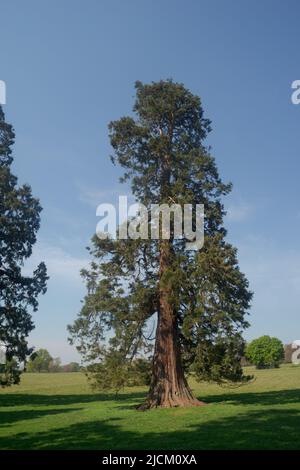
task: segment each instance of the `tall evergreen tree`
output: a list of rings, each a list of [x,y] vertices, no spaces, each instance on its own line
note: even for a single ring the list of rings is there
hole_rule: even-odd
[[[230,192],[232,185],[223,183],[219,176],[215,161],[203,143],[210,129],[210,121],[204,118],[200,99],[180,84],[168,80],[146,85],[136,82],[135,118],[124,117],[109,124],[111,144],[114,150],[112,161],[126,169],[122,181],[130,181],[134,197],[149,209],[151,205],[175,202],[179,204],[205,204],[205,244],[200,251],[186,251],[186,238],[178,240],[171,236],[169,240],[118,240],[93,238],[91,252],[94,258],[89,269],[82,272],[88,291],[81,311],[73,326],[69,327],[71,338],[89,365],[90,376],[103,387],[126,382],[133,359],[140,351],[145,352],[151,343],[148,333],[150,318],[156,318],[156,329],[152,365],[152,378],[147,400],[140,408],[183,406],[202,404],[193,396],[186,379],[186,373],[193,373],[200,380],[213,380],[219,382],[233,382],[245,380],[240,362],[245,344],[240,333],[249,325],[245,318],[252,296],[248,289],[248,282],[239,269],[235,249],[225,240],[226,232],[223,226],[224,209],[220,198]]]
[[[31,277],[22,274],[22,267],[25,260],[30,257],[40,223],[40,217],[41,207],[39,201],[32,196],[31,189],[28,185],[18,186],[16,177],[11,172],[11,165],[13,161],[11,148],[14,142],[15,135],[12,126],[6,123],[3,111],[0,106],[0,344],[6,351],[6,362],[0,365],[0,385],[4,386],[19,382],[20,376],[20,363],[25,361],[32,349],[28,347],[27,336],[34,327],[31,316],[31,310],[36,311],[38,306],[37,297],[40,293],[45,293],[47,276],[45,263],[40,263]]]

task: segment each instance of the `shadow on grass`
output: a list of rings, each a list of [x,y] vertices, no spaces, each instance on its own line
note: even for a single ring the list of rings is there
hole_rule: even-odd
[[[226,408],[216,407],[217,413],[209,417],[207,413],[204,421],[201,416],[201,409],[195,409],[191,424],[182,418],[182,429],[170,429],[161,425],[161,414],[149,410],[146,420],[140,417],[146,415],[132,410],[132,419],[124,421],[121,416],[100,420],[87,421],[41,432],[23,432],[8,436],[0,437],[0,449],[38,449],[42,450],[59,449],[104,449],[108,450],[119,449],[167,449],[171,450],[192,449],[300,449],[300,408],[292,407],[300,402],[300,389],[256,393],[235,393],[203,397],[210,404],[223,402],[235,405],[251,405],[256,404],[266,408],[245,410],[238,406],[236,414],[228,416]],[[38,395],[12,394],[0,395],[0,405],[5,402],[6,406],[19,405],[66,405],[113,400],[117,408],[128,408],[144,398],[145,394],[141,392],[132,394],[124,393],[117,397],[113,394],[109,395]],[[75,410],[75,408],[37,410],[4,412],[8,424],[23,419],[29,419],[49,414],[64,413]],[[285,409],[277,409],[278,405],[290,405]],[[221,412],[226,416],[220,416]]]
[[[245,404],[271,405],[287,404],[300,403],[300,389],[286,389],[288,390],[283,390],[257,393],[253,392],[239,393],[234,392],[232,393],[226,393],[219,395],[200,396],[202,400],[208,403],[215,403],[226,402],[232,404],[240,405]]]
[[[132,402],[135,400],[141,400],[146,396],[145,392],[137,392],[133,393],[121,393],[116,395],[115,393],[92,394],[56,395],[28,394],[23,393],[15,394],[10,393],[4,394],[0,393],[0,407],[23,406],[29,405],[34,406],[41,406],[70,405],[84,403],[89,403],[101,401],[110,401],[123,403]]]
[[[126,393],[121,393],[117,395],[113,393],[90,394],[58,395],[26,394],[25,393],[15,394],[10,393],[4,394],[0,394],[0,407],[25,406],[41,406],[72,405],[97,402],[106,402],[110,401],[124,409],[132,409],[137,403],[142,402],[146,396],[145,390],[140,392]],[[198,398],[207,403],[221,403],[226,402],[237,405],[246,404],[272,405],[285,404],[300,403],[300,389],[289,389],[283,390],[257,393],[253,392],[237,393],[235,391],[231,393],[227,392],[215,395],[205,395],[201,394]]]
[[[200,424],[186,425],[183,430],[167,431],[162,432],[160,427],[156,432],[147,432],[146,427],[143,432],[127,431],[122,428],[119,418],[100,421],[91,421],[72,425],[47,432],[33,433],[19,433],[12,437],[6,437],[0,438],[0,449],[7,449],[71,450],[80,449],[99,449],[112,450],[116,449],[171,450],[222,449],[300,449],[299,425],[300,415],[300,410],[293,409],[285,410],[270,409],[266,411],[254,411],[231,417],[225,417]]]
[[[45,416],[60,414],[64,414],[70,412],[79,411],[83,408],[60,408],[62,409],[57,409],[35,410],[24,410],[0,411],[0,428],[14,423],[20,421],[35,419]]]

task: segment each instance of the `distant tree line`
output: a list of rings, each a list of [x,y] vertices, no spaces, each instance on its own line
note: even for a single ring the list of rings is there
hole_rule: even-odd
[[[47,372],[51,373],[62,372],[80,372],[81,368],[80,364],[76,362],[72,362],[65,364],[61,364],[61,359],[58,357],[53,358],[50,354],[46,349],[39,349],[31,355],[30,359],[26,366],[26,372],[33,372],[42,373]]]
[[[73,372],[85,371],[88,376],[92,372],[96,384],[103,389],[110,389],[113,382],[113,387],[117,392],[126,385],[130,386],[149,385],[151,378],[151,361],[147,358],[138,358],[133,361],[131,365],[125,372],[119,369],[117,364],[112,364],[109,376],[100,363],[92,364],[84,368],[77,362],[72,362],[62,365],[60,357],[52,357],[50,353],[45,349],[39,349],[31,355],[25,369],[28,372],[46,373]],[[281,363],[292,363],[292,355],[295,350],[292,344],[285,345],[277,338],[264,335],[248,343],[245,351],[245,355],[242,359],[242,366],[254,366],[258,369],[278,368]]]

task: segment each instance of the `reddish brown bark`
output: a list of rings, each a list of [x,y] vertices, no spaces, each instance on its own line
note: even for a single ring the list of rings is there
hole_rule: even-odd
[[[161,241],[160,256],[160,268],[159,307],[155,346],[153,361],[152,381],[146,402],[139,407],[142,410],[159,407],[199,406],[205,404],[194,397],[189,387],[185,378],[181,360],[181,354],[178,333],[178,328],[176,314],[172,301],[172,292],[170,287],[163,277],[170,264],[171,254],[171,245],[169,240]]]

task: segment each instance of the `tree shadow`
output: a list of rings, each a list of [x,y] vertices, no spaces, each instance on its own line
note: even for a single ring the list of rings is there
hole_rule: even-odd
[[[0,411],[0,428],[14,423],[20,421],[35,419],[45,416],[52,415],[60,414],[64,414],[69,412],[78,411],[82,410],[82,408],[62,408],[58,409],[34,410],[23,410],[17,411],[13,410],[7,411]]]
[[[219,395],[211,395],[205,396],[201,395],[202,400],[208,403],[220,403],[225,402],[236,405],[250,404],[267,405],[289,404],[298,403],[300,402],[300,389],[288,389],[284,390],[265,392],[260,392],[226,393]]]
[[[153,432],[143,432],[127,431],[123,429],[119,419],[83,422],[47,432],[33,433],[19,433],[12,437],[0,437],[0,449],[7,449],[71,450],[80,449],[103,449],[107,450],[122,449],[164,450],[233,449],[300,449],[300,439],[299,428],[300,410],[296,409],[283,410],[271,409],[266,411],[253,411],[235,416],[225,417],[208,422],[186,426],[181,430],[172,431],[168,430]]]
[[[101,401],[110,401],[124,403],[145,398],[146,393],[145,392],[121,393],[117,394],[113,393],[90,394],[56,395],[28,394],[23,393],[15,394],[10,393],[4,394],[0,393],[0,407],[24,406],[28,405],[35,406],[45,406],[66,405],[70,405],[84,403],[89,403]]]
[[[144,449],[178,450],[209,449],[300,449],[300,409],[292,406],[300,403],[300,389],[265,392],[226,393],[219,395],[200,396],[213,407],[214,403],[224,403],[238,406],[235,413],[232,408],[215,407],[216,413],[212,412],[210,417],[202,418],[201,409],[195,409],[195,414],[188,412],[192,421],[189,425],[183,418],[181,430],[171,430],[167,427],[162,427],[160,422],[161,414],[151,411],[145,411],[149,415],[152,431],[147,430],[147,419],[139,419],[141,412],[133,411],[133,407],[145,398],[145,392],[123,393],[117,396],[113,394],[69,395],[40,395],[10,394],[0,395],[0,405],[9,406],[32,406],[30,410],[11,411],[4,409],[0,415],[0,423],[9,425],[20,420],[27,420],[58,413],[63,413],[80,410],[80,403],[107,402],[112,401],[116,409],[132,409],[132,419],[129,424],[130,429],[126,431],[123,416],[101,420],[95,420],[82,422],[41,432],[23,432],[0,437],[0,449],[73,449]],[[262,408],[242,409],[241,405],[256,405]],[[44,410],[34,409],[34,406],[50,406]],[[67,408],[63,405],[77,405],[77,408]],[[157,423],[157,430],[153,431],[154,423]],[[286,405],[290,408],[277,408]],[[59,409],[54,405],[60,405]]]
[[[142,392],[121,393],[117,395],[113,393],[58,395],[27,394],[23,393],[15,394],[12,393],[0,394],[0,407],[24,406],[28,405],[33,406],[47,406],[80,404],[98,402],[107,402],[111,401],[118,404],[125,409],[133,408],[139,400],[144,401],[147,391],[140,391]],[[227,392],[215,395],[206,395],[202,394],[197,398],[207,403],[216,403],[227,402],[233,404],[259,404],[264,405],[287,404],[296,403],[300,402],[300,389],[289,389],[266,392],[244,392],[240,393],[234,392]]]
[[[208,404],[221,403],[225,403],[236,405],[251,405],[255,404],[260,405],[272,405],[285,404],[300,403],[300,389],[289,389],[284,390],[265,392],[247,392],[237,393],[236,391],[213,395],[209,394],[209,395],[202,394],[196,397],[200,400]],[[139,393],[119,395],[118,400],[118,408],[124,410],[136,409],[139,400],[143,401],[146,397],[146,393]]]

